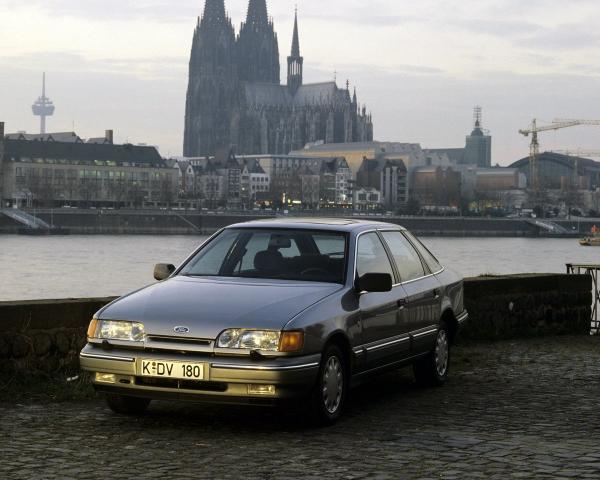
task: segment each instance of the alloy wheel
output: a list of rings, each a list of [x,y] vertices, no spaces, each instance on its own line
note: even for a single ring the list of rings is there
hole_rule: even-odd
[[[442,378],[447,372],[449,360],[449,344],[448,337],[447,333],[445,329],[441,329],[438,333],[435,349],[435,365],[437,373]]]
[[[323,387],[323,400],[325,408],[329,414],[335,414],[341,405],[344,386],[344,376],[342,366],[340,361],[336,356],[332,356],[328,360],[323,370],[323,379],[322,383]]]

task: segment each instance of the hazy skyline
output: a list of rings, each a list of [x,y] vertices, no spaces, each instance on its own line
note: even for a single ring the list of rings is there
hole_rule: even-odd
[[[594,24],[600,13],[598,0],[531,0],[526,3],[515,0],[462,0],[458,3],[439,0],[371,0],[367,3],[354,0],[273,0],[268,4],[278,35],[283,67],[290,48],[294,6],[298,2],[302,53],[305,58],[305,82],[333,80],[335,70],[340,87],[348,78],[375,117],[375,139],[419,143],[424,147],[461,147],[472,126],[472,107],[478,103],[484,108],[484,125],[494,137],[493,162],[505,165],[528,154],[528,140],[517,133],[535,117],[547,122],[556,117],[600,118],[600,33]],[[189,54],[195,19],[203,10],[204,0],[179,0],[176,7],[168,0],[28,0],[26,5],[17,0],[0,0],[3,22],[0,39],[4,47],[0,60],[0,120],[7,122],[7,131],[37,132],[40,124],[29,108],[40,92],[42,72],[47,71],[48,95],[58,108],[48,123],[48,131],[74,130],[83,137],[102,135],[105,129],[115,129],[116,141],[156,144],[164,156],[181,155]],[[582,127],[541,136],[542,149],[600,148],[600,130]],[[237,30],[244,19],[248,0],[226,0],[226,7]]]

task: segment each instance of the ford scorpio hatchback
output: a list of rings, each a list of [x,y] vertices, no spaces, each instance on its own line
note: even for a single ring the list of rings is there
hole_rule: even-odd
[[[135,414],[144,412],[152,399],[174,399],[249,404],[273,404],[292,399],[310,399],[313,410],[323,422],[333,422],[341,415],[349,388],[372,374],[412,364],[418,383],[441,386],[448,378],[451,341],[468,314],[463,307],[463,280],[440,264],[427,248],[406,230],[393,224],[348,220],[271,220],[232,225],[210,238],[179,267],[159,263],[155,268],[155,278],[160,282],[119,299],[96,313],[88,330],[88,343],[81,353],[81,366],[90,373],[96,389],[105,393],[109,407],[117,413]]]

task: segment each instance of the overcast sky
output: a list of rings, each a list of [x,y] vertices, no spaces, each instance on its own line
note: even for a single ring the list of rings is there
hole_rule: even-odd
[[[290,47],[294,5],[298,2],[302,53],[305,58],[305,82],[333,80],[335,70],[340,87],[347,79],[358,88],[359,99],[373,112],[376,140],[422,143],[423,147],[463,147],[465,136],[471,130],[473,105],[483,106],[484,126],[493,134],[493,162],[506,165],[528,153],[528,140],[517,133],[535,117],[548,122],[557,117],[600,118],[600,0],[271,0],[268,5],[279,36],[282,70]],[[196,16],[202,12],[204,0],[0,0],[0,120],[7,122],[7,131],[39,131],[39,123],[29,108],[40,92],[42,71],[48,72],[48,95],[56,105],[56,114],[49,122],[49,131],[75,130],[83,137],[102,135],[105,129],[115,129],[116,141],[156,144],[164,155],[181,155],[189,52]],[[541,140],[544,149],[600,149],[600,128],[581,127],[542,135]],[[247,0],[226,0],[226,7],[237,30],[247,8]]]

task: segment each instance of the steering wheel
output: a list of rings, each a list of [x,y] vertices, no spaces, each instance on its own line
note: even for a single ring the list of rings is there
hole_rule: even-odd
[[[301,276],[314,275],[324,274],[327,276],[331,276],[330,272],[322,268],[314,267],[303,270],[300,274]]]

